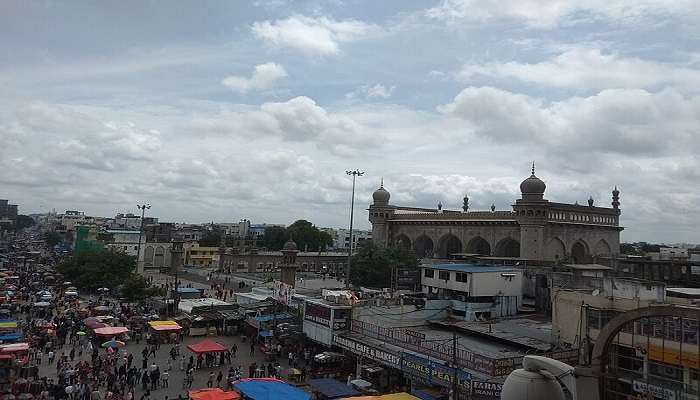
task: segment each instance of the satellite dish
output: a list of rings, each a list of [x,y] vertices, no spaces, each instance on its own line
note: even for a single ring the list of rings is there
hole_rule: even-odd
[[[598,296],[600,294],[600,290],[599,289],[595,289],[592,293],[592,296]]]

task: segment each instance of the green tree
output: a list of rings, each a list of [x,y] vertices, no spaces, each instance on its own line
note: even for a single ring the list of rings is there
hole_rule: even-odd
[[[107,251],[98,252],[88,250],[72,256],[64,260],[57,266],[57,270],[68,280],[75,283],[77,287],[90,290],[96,289],[100,287],[114,288],[127,281],[136,268],[136,262],[134,257],[121,252]]]
[[[130,302],[139,302],[145,300],[146,298],[163,296],[165,291],[160,288],[150,286],[144,277],[135,273],[131,273],[121,288],[121,294],[124,299]]]
[[[292,237],[300,251],[317,251],[320,249],[324,249],[332,244],[332,239],[329,235],[322,232],[310,222],[305,220],[297,220],[287,228],[287,233]]]
[[[358,286],[381,287],[386,287],[390,286],[391,280],[391,269],[395,267],[418,268],[420,262],[412,250],[396,247],[386,247],[378,245],[371,241],[365,241],[358,248],[357,254],[353,255],[350,276],[350,280],[352,284]]]
[[[34,219],[26,215],[18,215],[16,221],[16,226],[17,230],[18,230],[30,227],[35,225],[36,223]]]
[[[62,242],[62,238],[60,234],[54,231],[49,231],[44,234],[44,239],[46,243],[49,247],[52,247]]]
[[[269,250],[273,250],[276,251],[281,250],[284,244],[288,240],[289,236],[286,228],[279,226],[271,226],[265,228],[262,245]]]
[[[222,233],[219,229],[215,229],[207,232],[203,237],[203,238],[198,241],[199,246],[206,247],[217,247],[220,245]]]

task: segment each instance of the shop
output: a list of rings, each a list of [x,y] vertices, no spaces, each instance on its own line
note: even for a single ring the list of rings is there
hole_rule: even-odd
[[[347,305],[333,304],[324,300],[316,299],[309,299],[305,301],[303,327],[303,331],[307,338],[323,345],[330,346],[333,344],[333,336],[338,332],[347,330],[351,311],[351,306]]]
[[[334,345],[345,350],[356,358],[356,373],[359,372],[360,377],[367,381],[372,383],[373,387],[380,391],[389,391],[404,386],[405,381],[401,373],[401,354],[397,352],[393,352],[375,346],[369,345],[349,335],[335,335],[333,338]]]
[[[426,399],[432,398],[437,399],[448,398],[451,391],[456,387],[459,400],[468,398],[471,393],[472,385],[472,378],[471,374],[459,368],[456,369],[441,361],[433,360],[420,356],[405,352],[401,354],[401,370],[406,378],[410,379],[411,383],[411,393],[421,398]]]

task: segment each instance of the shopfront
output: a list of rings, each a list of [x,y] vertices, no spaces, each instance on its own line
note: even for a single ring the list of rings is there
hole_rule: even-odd
[[[439,399],[449,395],[449,394],[456,386],[458,399],[468,399],[471,393],[472,387],[472,378],[471,374],[461,369],[455,369],[441,361],[435,360],[431,360],[427,358],[404,352],[401,356],[401,370],[406,378],[411,379],[411,393],[422,398],[431,398]]]
[[[383,391],[404,387],[405,383],[401,371],[401,355],[397,352],[392,352],[375,346],[369,345],[351,337],[335,335],[333,339],[333,344],[338,347],[345,350],[356,358],[357,368],[356,373],[359,373],[361,378],[371,382],[376,389]]]

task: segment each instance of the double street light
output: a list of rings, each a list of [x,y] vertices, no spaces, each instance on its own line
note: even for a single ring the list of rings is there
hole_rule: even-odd
[[[351,207],[349,233],[349,242],[348,259],[346,269],[346,273],[345,280],[346,288],[350,288],[350,278],[351,262],[353,250],[353,228],[354,206],[354,200],[355,186],[356,178],[362,176],[365,172],[357,169],[355,170],[350,170],[346,171],[346,175],[352,176],[352,188]]]
[[[139,267],[140,259],[140,251],[144,225],[145,210],[151,208],[151,204],[145,203],[147,204],[137,205],[137,209],[141,210],[141,218],[140,225],[139,238],[137,246],[137,272],[141,273],[142,272]]]

